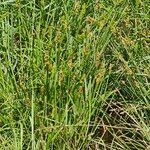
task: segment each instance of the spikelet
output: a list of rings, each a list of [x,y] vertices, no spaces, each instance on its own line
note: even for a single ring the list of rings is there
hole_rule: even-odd
[[[97,21],[95,19],[89,16],[86,17],[86,22],[89,24],[93,24]]]
[[[73,11],[74,9],[75,13],[79,13],[79,12],[81,8],[81,4],[78,0],[77,2],[74,2]]]
[[[50,71],[53,69],[53,64],[50,62],[49,57],[49,52],[47,50],[44,54],[44,63],[47,69]]]
[[[58,43],[61,41],[61,36],[62,34],[60,30],[59,29],[56,33],[56,35],[54,40],[57,44]]]

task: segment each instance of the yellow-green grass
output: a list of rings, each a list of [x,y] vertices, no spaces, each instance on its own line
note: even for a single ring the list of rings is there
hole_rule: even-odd
[[[5,150],[64,150],[120,150],[129,149],[134,150],[138,149],[143,150],[150,150],[150,50],[149,48],[150,24],[149,0],[77,0],[73,1],[69,0],[32,0],[28,1],[24,0],[1,0],[0,5],[0,149]]]

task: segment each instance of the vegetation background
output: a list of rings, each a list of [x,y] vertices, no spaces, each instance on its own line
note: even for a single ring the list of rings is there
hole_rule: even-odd
[[[150,48],[150,5],[149,0],[43,0],[0,0],[0,149],[5,150],[26,150],[30,149],[35,150],[103,150],[150,150]]]

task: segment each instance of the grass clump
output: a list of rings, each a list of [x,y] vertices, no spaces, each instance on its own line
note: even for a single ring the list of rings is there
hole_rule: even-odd
[[[150,112],[150,68],[149,33],[149,10],[148,0],[143,1],[125,1],[121,0],[99,1],[83,0],[69,1],[65,0],[61,1],[57,0],[25,1],[6,1],[2,0],[0,4],[0,144],[0,149],[14,149],[18,150],[29,149],[37,150],[46,149],[68,150],[73,149],[102,149],[106,150],[137,149],[150,150],[150,120],[149,116]]]

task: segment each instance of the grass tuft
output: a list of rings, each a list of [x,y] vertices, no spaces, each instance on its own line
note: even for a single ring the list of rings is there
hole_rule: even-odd
[[[150,148],[150,77],[149,24],[150,25],[148,0],[142,1],[138,0],[128,1],[119,0],[99,1],[83,0],[69,1],[65,0],[61,1],[57,0],[25,1],[2,0],[0,3],[0,144],[0,149],[25,150],[23,149],[42,150],[51,149],[62,150],[81,149],[93,150],[98,149],[111,150],[134,149],[149,150]]]

